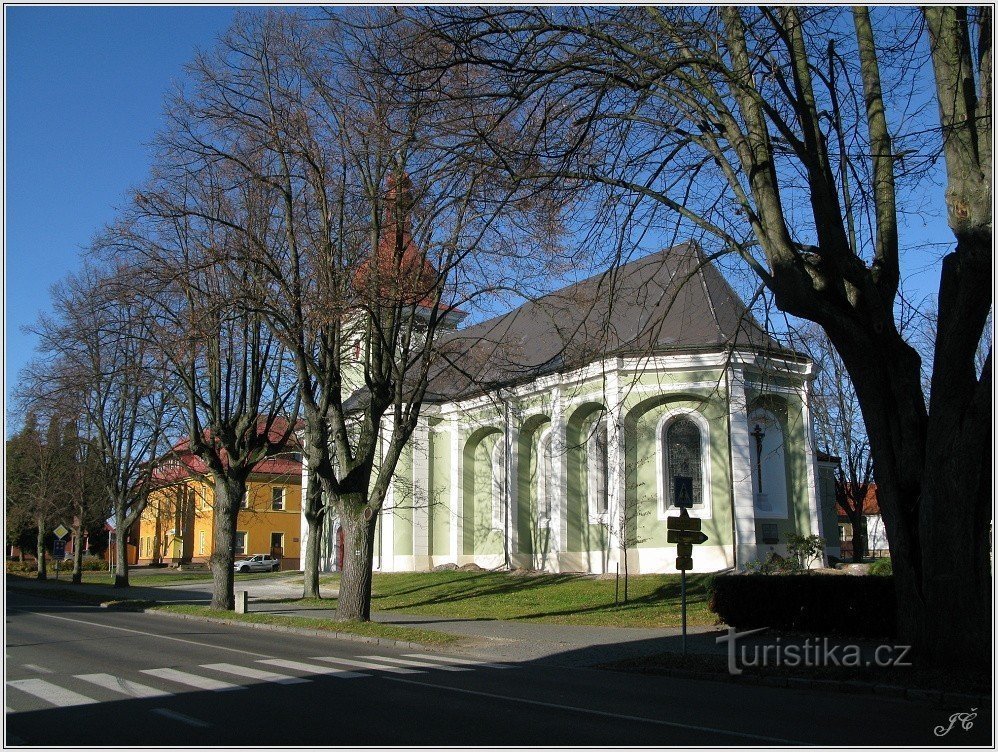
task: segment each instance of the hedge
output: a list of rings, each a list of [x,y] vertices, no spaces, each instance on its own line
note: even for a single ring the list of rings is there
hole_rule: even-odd
[[[735,575],[718,575],[714,579],[708,607],[727,625],[740,629],[769,627],[780,631],[835,634],[874,637],[894,637],[896,630],[896,599],[892,576],[817,575],[813,574],[779,575],[739,574]]]

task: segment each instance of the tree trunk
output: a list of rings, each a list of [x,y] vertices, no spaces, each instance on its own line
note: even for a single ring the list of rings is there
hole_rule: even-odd
[[[234,585],[234,549],[236,525],[240,502],[246,491],[246,477],[218,474],[214,484],[214,519],[213,552],[209,559],[213,580],[212,598],[210,608],[217,610],[233,610],[235,606]]]
[[[952,420],[929,419],[919,381],[917,357],[897,334],[878,337],[872,332],[865,337],[833,337],[854,382],[862,406],[874,464],[874,474],[892,559],[898,610],[898,639],[914,647],[913,655],[922,666],[980,673],[990,662],[981,660],[981,651],[989,649],[990,591],[989,529],[990,515],[990,428],[983,416],[991,416],[990,386],[977,401],[962,409],[944,411]],[[945,370],[948,365],[936,362],[935,370]]]
[[[324,517],[323,512],[318,514],[306,512],[305,516],[308,529],[304,562],[304,583],[303,598],[320,598],[319,581],[319,563],[321,543],[321,539]]]
[[[128,532],[125,525],[125,511],[122,503],[115,503],[115,574],[113,588],[124,588],[129,587],[129,581],[127,553]]]
[[[861,563],[866,550],[866,531],[865,520],[862,509],[863,502],[861,499],[858,503],[858,507],[850,510],[847,515],[853,528],[853,540],[852,561],[855,563]],[[858,502],[853,501],[854,505]]]
[[[71,580],[74,584],[82,584],[82,578],[83,539],[82,509],[79,522],[73,526],[73,568]]]
[[[336,619],[340,621],[369,621],[370,617],[373,559],[377,514],[371,514],[369,519],[364,519],[364,510],[369,509],[362,494],[351,494],[340,499],[337,505],[344,538],[343,570],[340,581]]]
[[[45,531],[45,523],[44,519],[39,519],[37,527],[36,541],[37,571],[36,578],[40,580],[47,580],[46,559],[46,555],[44,543]]]

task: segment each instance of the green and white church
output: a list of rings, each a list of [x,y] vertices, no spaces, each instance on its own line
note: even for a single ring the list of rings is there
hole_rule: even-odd
[[[786,533],[832,535],[826,553],[838,553],[831,464],[815,452],[808,395],[815,367],[807,357],[779,346],[758,324],[721,274],[692,243],[649,255],[530,302],[497,318],[437,335],[449,362],[433,375],[416,432],[403,455],[378,522],[374,563],[377,571],[424,571],[446,564],[590,573],[675,573],[677,548],[667,542],[667,517],[676,515],[675,478],[692,478],[692,516],[700,518],[708,540],[693,551],[694,572],[739,568],[784,548]],[[320,568],[330,572],[341,565],[343,552],[336,518],[326,519]],[[308,532],[302,519],[302,547]]]

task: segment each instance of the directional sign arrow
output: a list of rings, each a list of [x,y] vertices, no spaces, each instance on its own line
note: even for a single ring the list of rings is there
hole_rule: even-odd
[[[701,544],[708,540],[708,536],[702,532],[690,530],[668,530],[667,535],[667,542],[679,544]]]
[[[699,531],[701,528],[701,519],[687,516],[689,515],[684,514],[677,517],[672,516],[667,518],[667,530],[682,530]]]

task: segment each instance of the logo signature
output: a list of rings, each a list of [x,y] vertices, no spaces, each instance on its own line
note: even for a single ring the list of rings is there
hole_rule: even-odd
[[[971,708],[969,712],[957,713],[952,714],[949,718],[949,725],[945,726],[941,725],[934,728],[934,735],[941,737],[946,736],[954,727],[958,722],[964,731],[969,731],[973,726],[973,721],[977,715],[977,708]]]

